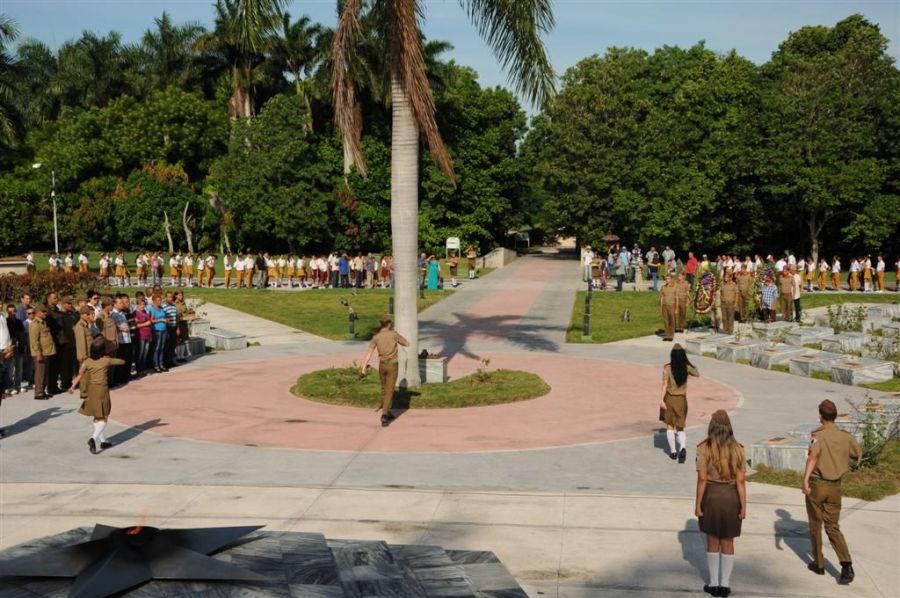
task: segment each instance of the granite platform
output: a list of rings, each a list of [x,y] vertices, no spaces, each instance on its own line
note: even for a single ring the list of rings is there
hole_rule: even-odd
[[[197,336],[191,336],[185,344],[187,348],[187,352],[189,356],[196,356],[205,354],[207,349],[206,341],[204,338]]]
[[[894,364],[890,362],[868,358],[857,358],[831,362],[831,373],[832,381],[847,385],[873,384],[891,380],[894,376]]]
[[[763,369],[771,369],[773,365],[787,365],[791,357],[806,352],[805,347],[779,343],[777,344],[770,344],[755,348],[751,353],[751,366]]]
[[[744,339],[721,342],[716,345],[716,358],[721,361],[736,362],[743,360],[750,361],[753,351],[760,348],[768,346],[770,342],[766,340],[758,339]]]
[[[830,375],[831,369],[831,363],[847,358],[844,354],[822,351],[812,350],[808,349],[805,353],[792,356],[789,360],[789,372],[793,374],[808,377],[812,376],[816,372],[824,372]]]
[[[282,598],[402,598],[465,597],[528,598],[526,594],[493,552],[471,551],[449,551],[437,546],[391,545],[376,541],[326,540],[322,534],[260,531],[214,555],[216,559],[264,577],[266,581],[210,582],[191,580],[153,580],[119,595],[134,598],[166,597],[171,598],[223,598],[259,596]],[[73,584],[71,578],[34,578],[0,577],[0,595],[7,596],[62,598],[69,596]],[[0,552],[0,560],[35,554],[41,550],[76,544],[90,540],[92,528],[80,527],[63,533],[22,544]]]
[[[823,351],[839,353],[848,353],[853,352],[862,354],[870,338],[868,334],[860,332],[845,332],[829,337],[821,338],[821,347]]]
[[[752,327],[754,335],[758,338],[770,341],[778,341],[783,342],[789,333],[799,326],[796,322],[777,321],[775,322],[754,322]]]
[[[882,326],[882,334],[886,337],[900,337],[900,322],[891,321],[886,323]]]
[[[782,436],[774,437],[762,440],[751,445],[749,453],[749,465],[754,468],[763,465],[778,469],[788,469],[800,472],[804,471],[807,456],[809,448],[809,440],[801,438],[789,434]]]
[[[705,353],[715,353],[717,349],[717,344],[721,342],[733,340],[734,336],[722,333],[710,332],[689,338],[684,341],[684,346],[687,353],[701,356]]]
[[[812,327],[799,327],[789,332],[785,340],[787,345],[802,346],[812,343],[819,343],[823,338],[827,337],[834,336],[834,329],[827,326],[814,326]]]
[[[198,336],[209,331],[211,329],[211,325],[210,321],[204,318],[196,318],[188,323],[189,332],[191,336]]]

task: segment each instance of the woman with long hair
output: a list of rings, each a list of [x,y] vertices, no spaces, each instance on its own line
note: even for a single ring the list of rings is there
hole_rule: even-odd
[[[664,366],[663,371],[661,392],[662,396],[661,408],[664,409],[664,421],[667,427],[667,438],[670,458],[674,460],[677,458],[679,463],[684,463],[686,459],[686,435],[684,431],[688,409],[687,398],[687,382],[688,376],[699,376],[699,371],[689,362],[685,350],[677,342],[673,347],[670,354],[670,362]],[[678,443],[676,444],[676,434]]]
[[[723,409],[713,413],[709,424],[707,438],[697,446],[697,480],[695,513],[699,520],[699,528],[707,537],[707,559],[709,574],[708,584],[704,585],[704,591],[714,596],[727,597],[731,594],[730,579],[734,564],[734,539],[741,534],[742,521],[746,516],[746,494],[744,464],[744,447],[736,441],[728,414]]]

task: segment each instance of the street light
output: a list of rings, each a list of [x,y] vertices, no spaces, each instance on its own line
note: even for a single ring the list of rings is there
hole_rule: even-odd
[[[51,170],[51,194],[53,213],[54,235],[54,250],[57,255],[59,254],[58,239],[57,204],[56,206],[55,191],[55,171]],[[34,163],[32,166],[33,169],[39,169],[44,165],[41,163]]]

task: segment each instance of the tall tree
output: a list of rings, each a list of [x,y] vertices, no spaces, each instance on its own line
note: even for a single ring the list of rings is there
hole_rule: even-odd
[[[324,59],[322,40],[326,30],[320,25],[312,22],[308,16],[302,16],[295,21],[291,21],[291,15],[286,12],[281,17],[280,27],[277,35],[272,38],[269,49],[271,58],[280,69],[290,74],[295,92],[304,102],[309,120],[307,126],[309,130],[313,130],[313,115],[311,103],[313,76]]]
[[[360,16],[365,9],[377,15],[386,61],[390,66],[392,121],[391,172],[391,222],[396,285],[395,302],[397,329],[409,339],[411,346],[405,355],[416,356],[418,331],[416,290],[418,241],[419,133],[423,135],[434,159],[454,185],[456,180],[452,162],[437,127],[434,103],[422,50],[420,22],[425,10],[423,0],[370,0],[347,0],[341,12],[333,44],[332,85],[336,119],[352,161],[363,174],[365,169],[361,143],[362,117],[352,70],[352,54],[361,32]],[[492,48],[517,90],[540,105],[554,93],[555,76],[541,38],[554,24],[550,0],[461,0],[478,31]],[[401,384],[416,388],[420,383],[417,359],[413,358],[401,363]]]
[[[22,76],[22,71],[12,53],[7,50],[7,44],[11,44],[18,37],[18,32],[12,20],[4,15],[0,15],[0,149],[14,145],[20,137],[23,131],[23,118],[18,106],[16,93],[17,85]]]
[[[887,50],[887,41],[878,28],[859,15],[853,15],[831,27],[805,27],[790,35],[763,70],[766,81],[763,118],[767,156],[765,182],[767,191],[795,217],[799,216],[805,224],[813,259],[819,256],[823,235],[831,228],[849,227],[848,233],[858,232],[854,217],[864,213],[866,205],[897,205],[896,188],[886,196],[886,169],[880,155],[881,128],[889,122],[886,115],[898,101],[895,68]]]
[[[279,23],[279,19],[287,0],[217,0],[215,7],[216,14],[214,31],[201,36],[194,47],[201,51],[214,53],[227,65],[232,93],[229,103],[229,115],[237,119],[255,115],[254,96],[254,68],[263,58],[262,54],[267,49]]]
[[[143,35],[139,49],[142,60],[141,76],[144,78],[149,89],[164,89],[171,85],[176,85],[186,90],[197,90],[201,75],[198,63],[194,58],[193,47],[197,40],[205,31],[200,24],[191,22],[180,25],[174,24],[166,11],[161,16],[154,19],[155,28],[147,30]]]

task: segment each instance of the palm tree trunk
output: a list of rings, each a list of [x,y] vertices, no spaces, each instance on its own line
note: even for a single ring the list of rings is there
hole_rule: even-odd
[[[417,319],[418,184],[419,152],[419,131],[410,107],[409,98],[397,75],[393,73],[391,82],[392,102],[391,219],[395,279],[395,306],[396,330],[410,342],[408,350],[400,352],[399,379],[401,386],[416,388],[421,384],[417,360],[418,323]]]

